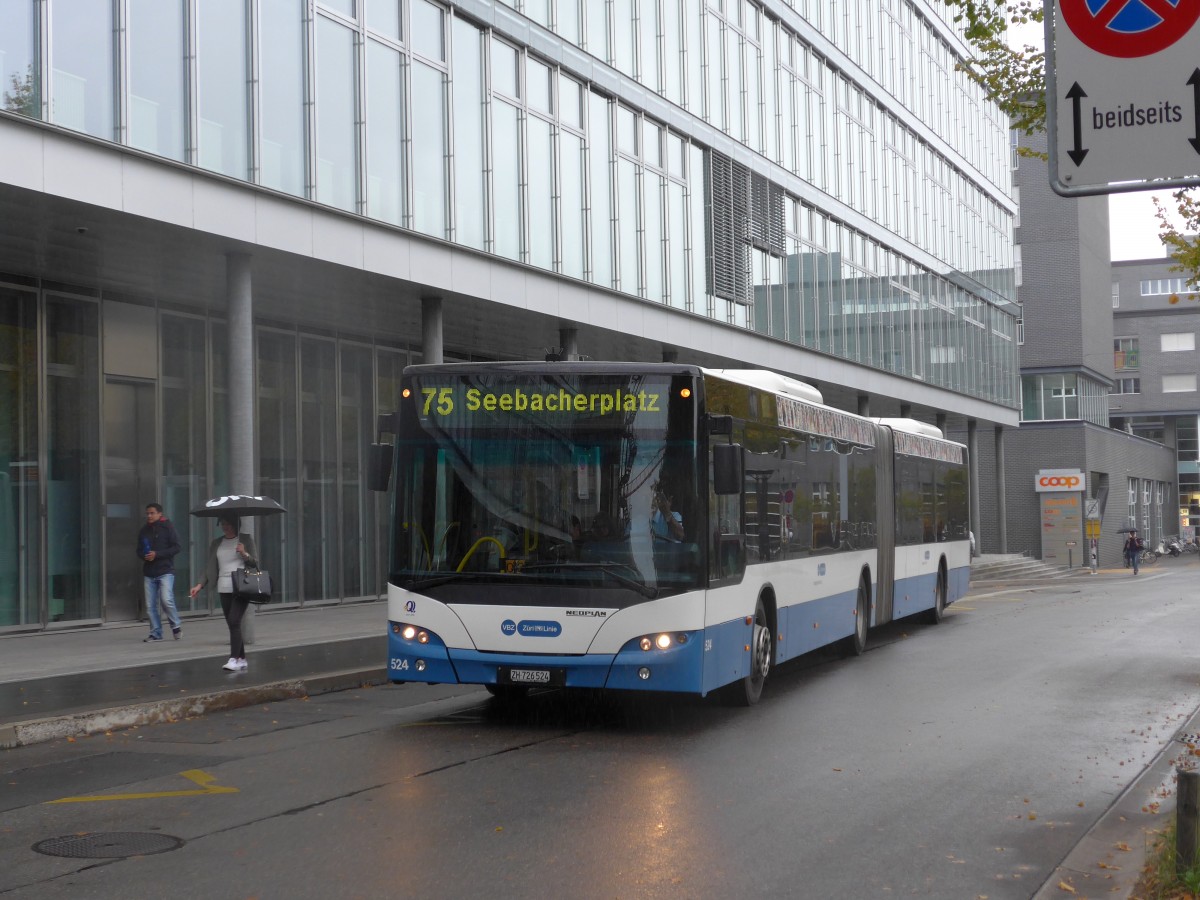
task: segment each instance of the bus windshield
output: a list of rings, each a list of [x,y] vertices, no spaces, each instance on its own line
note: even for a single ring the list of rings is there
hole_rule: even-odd
[[[695,379],[692,375],[534,372],[484,368],[469,371],[425,367],[406,375],[397,446],[397,487],[391,582],[407,589],[458,602],[622,607],[701,586],[704,570],[703,505],[697,467]]]

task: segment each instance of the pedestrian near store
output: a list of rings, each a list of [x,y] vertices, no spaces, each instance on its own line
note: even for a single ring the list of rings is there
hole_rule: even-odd
[[[1131,530],[1128,535],[1124,545],[1124,551],[1127,562],[1132,566],[1134,575],[1139,575],[1139,570],[1140,554],[1143,547],[1143,543],[1137,534],[1136,530]]]
[[[210,543],[204,578],[190,589],[192,599],[207,585],[214,585],[218,592],[230,636],[230,658],[221,668],[231,672],[244,671],[249,667],[245,656],[245,644],[242,626],[249,604],[248,600],[234,593],[233,574],[239,568],[257,566],[258,562],[254,539],[249,533],[240,533],[240,518],[232,513],[225,513],[216,519],[223,533]]]
[[[179,640],[181,636],[181,622],[174,600],[174,558],[182,550],[175,527],[165,516],[161,504],[154,502],[146,505],[146,524],[142,526],[138,536],[137,554],[143,561],[143,579],[145,604],[150,624],[150,631],[144,642],[159,641],[163,639],[162,623],[159,605],[166,611],[174,639]]]

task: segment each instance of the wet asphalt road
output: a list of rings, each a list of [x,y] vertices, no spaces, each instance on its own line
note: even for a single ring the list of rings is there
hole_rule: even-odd
[[[1074,578],[1045,588],[976,593],[953,608],[940,626],[899,623],[875,634],[861,659],[821,653],[775,673],[759,706],[746,711],[694,700],[540,695],[515,708],[499,707],[479,689],[413,686],[364,689],[0,752],[0,897],[157,897],[168,891],[192,897],[840,897],[1029,898],[1131,781],[1200,707],[1200,566],[1163,566],[1140,577]],[[178,837],[180,848],[129,859],[70,859],[33,851],[41,840],[81,833]]]

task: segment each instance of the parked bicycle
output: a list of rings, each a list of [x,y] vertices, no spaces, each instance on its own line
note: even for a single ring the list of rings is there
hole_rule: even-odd
[[[1145,547],[1140,551],[1139,558],[1140,565],[1150,565],[1156,563],[1159,558],[1159,554],[1156,550],[1149,547]]]

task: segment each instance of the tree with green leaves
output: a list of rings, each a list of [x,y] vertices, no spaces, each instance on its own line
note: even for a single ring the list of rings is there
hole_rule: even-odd
[[[18,73],[13,72],[10,77],[11,87],[3,93],[3,109],[36,118],[39,114],[40,103],[32,65],[30,64],[23,79]]]

